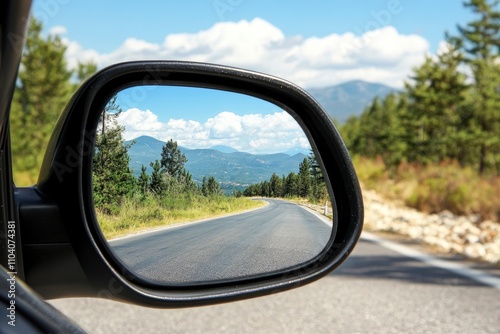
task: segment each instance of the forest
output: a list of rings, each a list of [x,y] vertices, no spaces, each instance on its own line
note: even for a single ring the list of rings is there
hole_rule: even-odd
[[[414,70],[405,82],[403,91],[383,97],[376,97],[359,117],[351,117],[341,127],[341,133],[351,154],[355,156],[355,160],[365,184],[393,197],[402,199],[409,205],[425,211],[434,212],[449,210],[458,214],[477,214],[484,218],[498,220],[500,216],[500,205],[494,200],[500,198],[500,15],[497,1],[471,0],[463,4],[476,14],[477,20],[458,26],[458,35],[445,34],[446,48],[436,55],[427,55],[424,62]]]

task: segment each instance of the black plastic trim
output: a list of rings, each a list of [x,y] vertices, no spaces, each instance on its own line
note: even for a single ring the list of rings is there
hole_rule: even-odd
[[[152,306],[169,307],[189,306],[223,302],[268,294],[293,288],[308,283],[325,275],[342,263],[354,247],[361,232],[363,217],[363,206],[358,181],[346,148],[331,120],[315,100],[302,89],[286,81],[264,74],[214,64],[174,61],[148,61],[117,64],[102,70],[87,81],[76,93],[68,105],[54,133],[45,158],[37,189],[40,194],[56,204],[76,255],[88,279],[99,296],[125,300]],[[140,84],[182,85],[220,89],[251,95],[276,104],[291,114],[302,126],[311,140],[319,161],[323,165],[327,180],[337,208],[338,226],[335,236],[320,255],[308,263],[276,273],[270,273],[251,278],[206,284],[196,284],[185,286],[159,286],[135,276],[126,270],[112,255],[97,226],[93,208],[91,182],[91,165],[94,136],[98,116],[109,98],[119,90]]]

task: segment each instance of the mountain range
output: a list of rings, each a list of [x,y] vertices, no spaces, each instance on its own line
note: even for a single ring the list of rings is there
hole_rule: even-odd
[[[388,94],[398,90],[385,85],[377,83],[371,83],[359,80],[346,82],[338,85],[322,88],[312,88],[307,90],[323,107],[329,115],[342,124],[347,120],[349,116],[356,115],[360,115],[363,111],[371,102],[375,96],[384,97]]]
[[[230,193],[233,189],[242,190],[248,185],[261,182],[270,178],[273,173],[280,175],[287,175],[291,172],[298,172],[298,166],[309,153],[304,151],[296,150],[273,154],[252,154],[238,151],[233,148],[225,146],[215,146],[208,149],[192,149],[179,147],[188,160],[184,167],[192,174],[194,181],[201,184],[203,177],[214,176],[226,192]],[[383,97],[396,90],[383,84],[373,83],[358,80],[344,83],[330,87],[309,89],[308,91],[323,107],[330,116],[341,123],[345,122],[349,116],[361,114],[366,106],[368,106],[375,96]],[[149,174],[153,171],[149,164],[161,158],[161,151],[165,142],[146,136],[142,136],[135,139],[133,145],[129,148],[130,166],[136,176],[140,174],[142,165],[146,166]]]
[[[286,153],[266,154],[252,154],[238,151],[226,146],[217,146],[207,149],[191,149],[183,147],[178,147],[188,160],[184,167],[190,172],[195,182],[201,184],[203,177],[214,176],[226,193],[230,193],[234,190],[244,190],[248,185],[258,183],[269,179],[274,172],[281,176],[293,172],[298,173],[299,164],[308,156],[301,152],[291,155]],[[161,159],[161,153],[164,142],[148,136],[142,136],[125,143],[129,144],[134,142],[128,151],[130,158],[130,167],[137,178],[140,174],[142,165],[146,166],[148,174],[151,174],[150,162]]]

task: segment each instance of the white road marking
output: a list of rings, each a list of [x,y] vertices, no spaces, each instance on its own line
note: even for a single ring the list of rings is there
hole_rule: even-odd
[[[488,274],[479,270],[469,267],[464,264],[460,264],[440,259],[405,246],[386,240],[380,238],[371,233],[363,231],[361,237],[361,239],[373,242],[381,246],[430,265],[453,272],[460,275],[475,281],[495,288],[500,290],[500,278]]]

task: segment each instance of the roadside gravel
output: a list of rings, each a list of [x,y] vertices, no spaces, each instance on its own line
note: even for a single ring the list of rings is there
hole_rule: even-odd
[[[435,247],[442,252],[460,254],[472,259],[476,259],[493,264],[500,264],[500,224],[492,221],[479,221],[477,217],[456,216],[447,211],[436,214],[426,214],[410,208],[395,204],[384,199],[375,192],[370,190],[364,190],[363,194],[365,209],[365,229],[372,231],[379,231],[397,233]]]
[[[447,211],[436,214],[427,214],[385,199],[372,190],[363,190],[363,196],[365,212],[364,229],[373,232],[386,232],[398,234],[433,247],[438,253],[459,254],[468,258],[485,262],[496,265],[500,265],[500,224],[492,221],[480,221],[476,216],[457,216]],[[300,203],[323,214],[324,206]],[[331,213],[331,209],[327,210]]]

